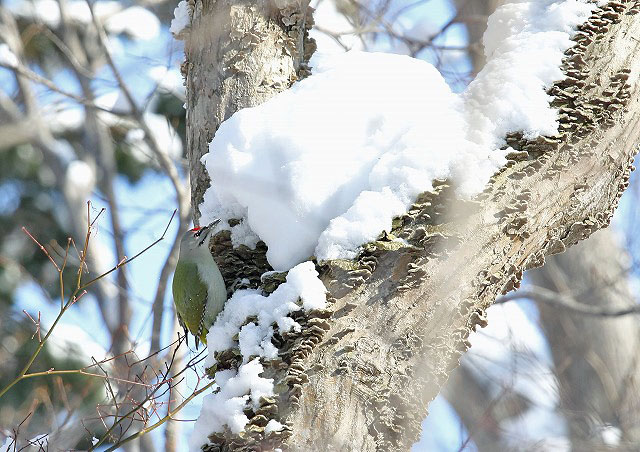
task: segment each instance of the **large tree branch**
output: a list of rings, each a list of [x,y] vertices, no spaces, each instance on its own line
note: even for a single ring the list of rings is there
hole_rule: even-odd
[[[262,440],[261,426],[267,416],[288,423],[288,433],[280,435],[295,450],[313,450],[320,443],[328,449],[365,451],[407,449],[417,437],[426,409],[468,346],[467,335],[478,324],[484,324],[484,311],[498,295],[517,287],[525,269],[541,265],[545,255],[557,253],[608,224],[621,193],[626,188],[640,132],[640,107],[629,103],[640,91],[638,79],[640,43],[633,38],[640,33],[640,19],[632,2],[613,2],[595,14],[574,39],[579,43],[567,53],[564,68],[567,76],[550,91],[560,112],[560,135],[527,142],[513,135],[507,141],[517,150],[504,170],[493,177],[485,192],[472,202],[456,200],[451,185],[443,180],[432,193],[425,193],[405,215],[395,221],[392,234],[405,240],[398,242],[385,235],[378,241],[367,245],[355,261],[330,261],[319,267],[332,302],[327,312],[316,312],[298,320],[303,326],[302,333],[282,337],[280,359],[269,366],[266,374],[274,378],[279,394],[272,400],[266,400],[251,420],[250,432],[242,437],[225,434],[209,437],[214,443],[238,446]],[[255,67],[243,66],[240,74],[221,62],[231,58],[227,41],[195,45],[191,37],[187,45],[189,142],[191,162],[205,150],[221,114],[264,99],[246,99],[248,92],[228,89],[240,80],[259,78],[255,73],[280,52],[255,53],[248,47],[239,62],[252,61]],[[196,1],[194,24],[211,15],[222,23],[213,28],[233,37],[248,34],[246,26],[269,22],[266,13],[250,7],[230,15],[227,1],[205,8]],[[207,188],[203,178],[195,180],[195,199]],[[242,267],[223,263],[223,273],[227,278]],[[220,84],[203,83],[213,67]],[[194,49],[204,49],[200,59],[193,58]],[[262,39],[258,46],[281,45]],[[293,57],[285,67],[295,67]]]
[[[337,300],[334,312],[353,305],[350,315],[338,317],[334,314],[327,337],[340,338],[334,345],[329,341],[316,347],[304,363],[305,369],[318,369],[301,389],[299,408],[287,413],[293,429],[292,444],[302,449],[320,441],[330,442],[346,450],[369,450],[408,447],[419,433],[419,422],[426,411],[426,403],[434,397],[466,346],[466,337],[496,296],[517,286],[525,268],[541,265],[545,254],[557,253],[600,227],[606,226],[622,189],[627,185],[630,162],[638,140],[640,111],[621,108],[632,92],[638,92],[637,77],[626,87],[627,70],[636,75],[639,62],[632,60],[640,47],[630,36],[640,31],[640,21],[634,16],[618,16],[623,21],[604,30],[601,13],[584,27],[590,33],[577,35],[581,44],[568,54],[566,69],[569,77],[554,88],[557,105],[562,108],[562,134],[556,139],[542,139],[535,143],[520,143],[527,159],[514,162],[494,179],[479,204],[447,202],[447,187],[408,214],[396,234],[421,249],[375,250],[377,266],[364,284],[343,296],[342,290],[349,276],[366,277],[372,261],[361,258],[359,268],[343,272],[337,263],[330,264],[324,280]],[[448,206],[448,219],[441,206]],[[363,439],[355,445],[351,438]],[[600,74],[610,74],[603,81]]]

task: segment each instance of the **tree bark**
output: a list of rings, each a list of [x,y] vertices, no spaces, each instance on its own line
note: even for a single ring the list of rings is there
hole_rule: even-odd
[[[197,209],[209,184],[209,177],[199,159],[208,151],[208,145],[220,124],[238,110],[260,104],[279,92],[286,89],[299,78],[308,74],[307,61],[315,49],[314,41],[308,39],[307,34],[312,22],[309,0],[267,0],[258,2],[249,0],[199,0],[194,3],[191,28],[185,41],[185,51],[186,59],[182,67],[187,86],[187,153],[190,164],[190,173],[193,215],[196,223],[200,215]]]
[[[602,430],[607,424],[621,430],[621,450],[636,450],[640,441],[640,423],[637,417],[640,406],[638,387],[640,371],[637,349],[640,333],[637,316],[633,315],[609,318],[600,318],[567,311],[558,312],[558,308],[546,303],[538,303],[541,323],[549,342],[559,387],[560,409],[567,420],[572,450],[605,450],[607,445],[602,436]],[[627,283],[628,260],[609,231],[601,231],[564,254],[555,256],[542,268],[531,273],[532,283],[559,293],[570,293],[578,301],[591,306],[618,308],[637,304]]]
[[[456,200],[452,185],[441,180],[434,192],[422,194],[407,214],[395,220],[392,235],[406,240],[404,245],[385,234],[377,241],[366,245],[356,260],[325,262],[319,266],[332,305],[325,311],[309,313],[298,319],[303,331],[282,336],[280,359],[266,364],[268,375],[275,379],[277,396],[263,402],[244,435],[212,434],[210,450],[276,446],[283,441],[293,450],[316,450],[320,443],[324,450],[364,451],[408,449],[418,437],[428,402],[434,398],[468,346],[468,333],[484,320],[484,311],[498,295],[517,287],[525,269],[542,265],[544,256],[562,251],[608,223],[622,191],[626,188],[640,132],[640,110],[634,100],[640,92],[638,77],[640,61],[633,58],[640,49],[640,20],[635,2],[613,2],[598,11],[575,37],[578,44],[568,52],[564,67],[567,76],[550,90],[561,113],[559,136],[527,142],[513,135],[507,142],[518,149],[505,168],[493,177],[484,193],[471,202]],[[194,27],[187,41],[188,152],[195,167],[220,121],[240,107],[256,104],[288,85],[307,57],[304,44],[290,48],[272,37],[286,29],[281,23],[283,9],[270,9],[218,1],[195,4]],[[288,429],[278,434],[263,435],[264,417],[286,423]],[[193,199],[198,202],[208,183],[192,168]],[[260,42],[237,52],[240,39],[255,28]],[[262,67],[276,67],[281,84],[267,83]],[[227,261],[221,265],[226,279],[242,266]],[[212,37],[202,30],[225,30]]]

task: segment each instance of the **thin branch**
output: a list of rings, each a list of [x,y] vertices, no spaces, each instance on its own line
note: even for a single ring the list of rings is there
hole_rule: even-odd
[[[15,73],[25,77],[37,83],[45,86],[51,90],[71,99],[82,105],[116,115],[126,116],[126,112],[116,112],[111,109],[102,107],[92,102],[88,101],[84,98],[73,93],[60,89],[55,83],[24,66],[20,65],[16,66],[12,66],[0,63],[0,67],[13,71]]]
[[[59,375],[76,374],[121,382],[148,387],[152,387],[153,385],[121,378],[115,377],[111,377],[107,375],[96,374],[80,369],[58,370],[50,369],[45,371],[29,373],[24,375],[23,378],[24,379],[41,376],[54,375]]]
[[[502,296],[495,301],[495,305],[518,299],[532,299],[536,301],[549,304],[572,312],[595,317],[617,317],[632,314],[640,314],[640,305],[636,305],[621,307],[605,307],[589,305],[576,301],[573,296],[561,294],[538,286],[528,286],[527,288]]]
[[[161,237],[156,240],[141,251],[132,257],[121,260],[118,264],[109,270],[97,277],[82,285],[79,289],[83,289],[88,287],[97,281],[103,278],[114,271],[136,259],[158,243],[164,239],[168,229],[177,211],[175,209]]]
[[[60,268],[52,257],[42,244],[40,244],[40,243],[24,226],[21,228],[23,232],[31,238],[45,255],[46,255],[49,260],[54,266],[58,272],[61,272]]]
[[[95,282],[103,278],[110,273],[137,258],[163,239],[175,215],[175,211],[168,223],[161,237],[131,258],[121,261],[117,266],[95,278],[81,286],[81,270],[85,262],[87,254],[88,245],[91,235],[91,231],[96,219],[91,222],[90,213],[90,201],[87,204],[87,233],[83,251],[81,255],[81,260],[77,284],[77,287],[70,296],[67,302],[62,308],[58,314],[49,330],[32,354],[28,361],[17,377],[0,391],[0,399],[10,389],[16,384],[24,378],[33,363],[39,354],[65,312],[83,295],[84,290]],[[32,239],[43,248],[35,238]],[[98,217],[104,210],[104,209],[99,212]],[[47,255],[49,254],[44,250]]]
[[[162,425],[169,420],[173,420],[173,416],[179,412],[189,402],[195,397],[203,392],[215,384],[215,381],[212,381],[200,389],[195,391],[173,410],[171,411],[164,417],[154,424],[139,431],[122,440],[117,444],[107,449],[106,452],[114,451],[125,443],[135,439],[153,430]]]
[[[159,384],[136,406],[122,416],[115,422],[112,425],[105,433],[99,441],[89,449],[90,452],[101,445],[113,432],[123,420],[133,415],[150,400],[153,398],[163,385]],[[171,366],[166,371],[163,376],[163,382],[171,382],[188,370],[206,358],[201,356],[206,349],[204,349],[192,359],[189,362],[185,367],[169,378],[168,376]],[[172,363],[178,348],[177,346],[173,353]],[[170,383],[168,387],[172,387]]]

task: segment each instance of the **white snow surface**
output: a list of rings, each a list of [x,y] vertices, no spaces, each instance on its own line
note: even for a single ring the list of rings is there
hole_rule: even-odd
[[[609,425],[604,425],[600,433],[603,441],[607,445],[613,447],[619,446],[622,438],[622,431],[617,427]]]
[[[463,94],[453,94],[438,71],[431,64],[404,56],[353,51],[336,55],[318,55],[312,60],[313,75],[261,105],[239,111],[222,124],[202,160],[213,180],[200,207],[203,224],[216,219],[244,218],[252,232],[231,230],[234,244],[256,242],[255,234],[268,245],[268,262],[277,270],[286,270],[314,255],[321,260],[354,257],[360,245],[375,239],[384,230],[390,230],[392,218],[406,211],[418,194],[431,189],[433,179],[449,178],[456,181],[459,195],[468,198],[481,192],[491,175],[505,163],[504,138],[508,131],[523,131],[527,137],[557,134],[557,111],[551,108],[545,89],[563,76],[559,67],[565,50],[572,45],[570,37],[575,27],[588,17],[596,5],[585,0],[535,0],[508,2],[490,18],[484,41],[488,63]]]
[[[182,0],[174,10],[174,17],[171,22],[170,27],[170,32],[176,36],[185,28],[190,25],[191,19],[188,4],[185,0]]]
[[[304,262],[291,269],[287,275],[286,283],[281,284],[270,296],[264,296],[258,290],[237,290],[228,301],[207,335],[208,357],[205,365],[209,367],[215,364],[214,353],[225,350],[233,346],[233,336],[239,333],[239,343],[244,363],[248,362],[248,357],[257,355],[275,359],[277,351],[270,341],[273,334],[272,324],[277,324],[279,331],[299,330],[300,326],[287,315],[301,309],[310,310],[324,308],[326,303],[325,288],[320,280],[312,262]],[[249,316],[257,316],[257,321],[242,326]],[[303,305],[297,304],[300,298]]]
[[[300,329],[300,325],[287,315],[301,309],[308,310],[324,308],[326,302],[325,287],[319,279],[313,263],[306,261],[290,270],[285,283],[281,284],[271,295],[264,296],[255,290],[237,290],[228,301],[207,335],[208,353],[206,367],[212,366],[215,362],[214,353],[232,347],[234,343],[233,337],[238,334],[239,346],[243,361],[237,372],[230,370],[216,372],[215,378],[219,391],[204,398],[202,409],[190,438],[190,450],[199,451],[201,445],[207,443],[207,436],[213,431],[221,431],[225,425],[235,433],[242,431],[249,420],[243,412],[249,402],[257,409],[260,397],[273,395],[273,380],[260,377],[263,370],[259,357],[270,359],[277,358],[277,350],[271,342],[274,333],[273,324],[277,324],[280,332]],[[269,428],[273,430],[280,430],[282,425],[274,421]],[[257,316],[257,321],[243,325],[249,316]]]
[[[271,419],[267,424],[265,427],[265,433],[267,434],[271,432],[276,431],[283,430],[281,429],[285,426],[279,422],[273,419]]]
[[[249,421],[243,410],[250,401],[254,405],[254,409],[258,408],[259,397],[273,395],[273,380],[260,377],[263,367],[258,358],[256,358],[238,368],[237,373],[232,369],[216,372],[216,379],[220,391],[208,395],[203,399],[202,408],[189,441],[189,449],[195,452],[200,451],[202,445],[208,442],[208,435],[214,432],[221,432],[226,425],[233,433],[240,433]]]

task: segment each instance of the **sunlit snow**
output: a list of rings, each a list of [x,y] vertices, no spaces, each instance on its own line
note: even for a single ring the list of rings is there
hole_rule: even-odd
[[[203,222],[243,217],[253,232],[268,245],[268,260],[275,269],[285,270],[314,255],[321,260],[355,257],[359,246],[374,239],[384,230],[390,230],[392,217],[403,213],[420,193],[431,189],[433,179],[450,178],[457,184],[460,196],[471,197],[481,191],[490,177],[504,162],[504,136],[509,131],[523,131],[527,137],[557,133],[557,111],[551,108],[545,88],[563,76],[559,68],[564,51],[571,46],[570,31],[587,18],[595,5],[577,0],[545,1],[508,3],[492,16],[484,39],[488,63],[463,94],[453,94],[435,67],[423,61],[391,54],[352,52],[329,56],[317,56],[312,60],[314,74],[259,106],[239,111],[220,126],[203,160],[213,182],[200,207]],[[235,243],[246,243],[246,228],[241,239],[235,238]]]
[[[238,371],[220,371],[216,376],[220,391],[207,397],[189,445],[194,451],[207,441],[207,435],[226,426],[237,433],[248,423],[243,408],[274,389],[271,381],[261,376],[262,367],[256,356],[271,358],[278,352],[271,343],[274,323],[281,331],[297,327],[289,312],[324,306],[324,289],[311,262],[303,262],[313,255],[321,260],[356,256],[358,247],[390,229],[392,218],[406,211],[418,194],[430,190],[434,179],[451,178],[460,197],[471,198],[483,189],[491,175],[505,163],[505,133],[521,130],[528,137],[557,134],[557,112],[550,107],[546,88],[563,76],[559,66],[575,27],[588,17],[596,5],[585,0],[520,0],[504,5],[491,17],[484,41],[488,64],[462,94],[453,93],[432,64],[403,56],[355,51],[336,55],[317,55],[312,61],[313,75],[257,107],[240,110],[220,126],[203,161],[213,182],[199,208],[203,225],[219,217],[223,229],[228,219],[243,219],[242,223],[231,228],[233,245],[254,246],[259,238],[268,245],[268,261],[277,270],[290,270],[287,281],[268,297],[254,290],[236,291],[208,335],[209,352],[208,365],[215,363],[214,352],[230,347],[237,334],[243,363]],[[246,317],[256,315],[258,320],[245,325]]]

